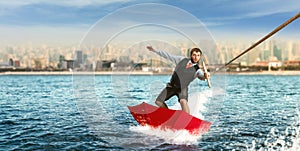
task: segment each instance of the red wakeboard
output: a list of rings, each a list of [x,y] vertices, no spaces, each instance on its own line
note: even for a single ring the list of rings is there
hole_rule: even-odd
[[[140,125],[145,126],[147,125],[155,128],[159,128],[164,130],[168,129],[175,130],[186,130],[191,134],[196,134],[194,135],[202,134],[206,132],[210,129],[211,123],[200,119],[193,116],[181,110],[176,110],[161,108],[143,102],[143,103],[140,104],[135,106],[128,106],[129,109],[131,113],[134,118]]]

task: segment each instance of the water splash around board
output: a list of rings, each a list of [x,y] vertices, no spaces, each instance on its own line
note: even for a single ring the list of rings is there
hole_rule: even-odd
[[[149,136],[155,136],[162,139],[167,143],[172,144],[179,144],[177,145],[183,144],[187,145],[196,144],[203,134],[204,133],[192,134],[187,130],[182,130],[166,129],[159,127],[155,128],[147,125],[143,126],[142,125],[138,125],[136,126],[131,126],[130,129],[132,131],[145,134]],[[192,95],[189,99],[189,103],[191,114],[192,115],[198,118],[203,118],[202,112],[205,112],[206,108],[205,109],[205,104],[208,100],[206,95],[205,95],[198,92]],[[181,104],[177,103],[169,107],[170,109],[177,110],[181,110],[180,105]]]

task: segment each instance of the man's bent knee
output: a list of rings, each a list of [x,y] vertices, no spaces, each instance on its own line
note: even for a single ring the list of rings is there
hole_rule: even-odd
[[[168,107],[165,103],[158,100],[156,100],[155,103],[156,105],[162,108],[168,108]]]
[[[155,103],[157,106],[161,106],[163,103],[160,101],[156,100]]]
[[[182,104],[182,103],[186,104],[187,102],[187,100],[185,99],[180,99],[180,103]]]

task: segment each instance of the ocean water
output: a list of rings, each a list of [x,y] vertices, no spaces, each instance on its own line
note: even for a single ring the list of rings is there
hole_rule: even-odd
[[[0,76],[0,150],[125,150],[289,150],[296,151],[300,149],[300,76],[247,75],[249,76],[235,75],[212,76],[212,82],[213,88],[209,89],[203,81],[194,81],[189,88],[189,102],[191,109],[191,114],[202,119],[212,122],[211,131],[199,136],[191,135],[185,131],[164,131],[138,125],[126,107],[145,102],[152,104],[158,94],[168,81],[171,76],[135,76],[130,74],[121,76],[117,75],[103,76]],[[181,109],[175,97],[166,102],[173,109]]]

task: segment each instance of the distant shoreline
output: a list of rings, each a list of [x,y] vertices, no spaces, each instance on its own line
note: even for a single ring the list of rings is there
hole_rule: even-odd
[[[78,72],[60,71],[59,72],[53,71],[55,72],[47,71],[42,71],[22,72],[14,72],[10,71],[12,72],[4,72],[0,73],[0,77],[2,75],[25,75],[23,76],[30,75],[43,75],[48,76],[55,75],[59,76],[60,75],[168,75],[172,74],[170,72],[160,73],[151,72],[137,71],[108,71],[86,72],[82,71]],[[229,75],[300,75],[300,71],[259,71],[255,72],[227,72],[224,74]]]
[[[25,75],[23,76],[30,75],[43,75],[47,76],[54,75],[60,76],[58,75],[168,75],[168,73],[157,73],[149,72],[137,71],[129,72],[111,71],[103,71],[97,72],[87,71],[89,72],[82,71],[78,72],[62,71],[56,72],[55,70],[54,72],[48,71],[30,71],[28,72],[4,72],[0,73],[0,77],[2,75]]]
[[[300,71],[257,71],[255,72],[226,72],[226,74],[231,75],[279,75],[277,76],[284,75],[300,75]]]

